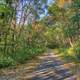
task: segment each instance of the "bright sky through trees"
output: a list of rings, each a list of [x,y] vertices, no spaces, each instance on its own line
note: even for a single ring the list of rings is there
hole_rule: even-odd
[[[20,9],[18,10],[20,10],[23,8],[21,7],[23,2],[23,6],[25,3],[24,1],[26,0],[20,0],[20,3],[18,8]],[[43,14],[39,14],[41,18],[48,14],[48,12],[46,8],[45,9],[45,10]],[[17,18],[18,16],[17,21],[19,22],[21,14],[21,11],[19,11],[17,12]],[[53,0],[48,0],[47,5],[49,5],[53,3]]]

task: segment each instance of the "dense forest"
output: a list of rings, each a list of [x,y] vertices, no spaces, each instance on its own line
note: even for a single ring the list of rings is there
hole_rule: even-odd
[[[49,0],[0,0],[0,68],[17,65],[18,64],[23,63],[27,60],[31,59],[37,56],[38,55],[42,55],[46,50],[51,49],[58,49],[60,54],[63,54],[64,58],[69,59],[77,63],[80,63],[80,0],[54,0],[50,2]]]

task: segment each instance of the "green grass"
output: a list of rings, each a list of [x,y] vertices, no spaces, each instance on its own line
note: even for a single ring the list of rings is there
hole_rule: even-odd
[[[8,53],[10,54],[7,53],[5,54],[1,52],[0,55],[0,68],[3,68],[16,65],[17,64],[25,63],[27,60],[34,58],[38,55],[42,54],[45,50],[45,48],[43,47],[38,47],[34,46],[36,47],[26,48],[18,49],[17,52],[13,53]]]

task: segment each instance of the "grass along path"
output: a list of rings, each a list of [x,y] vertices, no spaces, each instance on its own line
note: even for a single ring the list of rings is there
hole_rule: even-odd
[[[28,61],[26,64],[21,65],[17,65],[17,67],[13,68],[5,69],[3,70],[2,68],[0,76],[0,80],[80,80],[80,79],[77,79],[78,74],[77,76],[77,74],[72,72],[72,70],[75,64],[70,62],[66,62],[63,60],[62,60],[60,56],[61,56],[61,55],[53,53],[54,52],[46,52],[48,53],[44,53],[44,55],[36,57],[38,58],[36,59]]]

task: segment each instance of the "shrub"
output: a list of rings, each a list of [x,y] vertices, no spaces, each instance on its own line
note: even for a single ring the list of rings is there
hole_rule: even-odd
[[[63,53],[64,58],[68,59],[66,60],[71,60],[75,62],[80,62],[80,42],[78,40],[74,45],[74,47],[65,48],[61,48],[59,49],[61,53]]]
[[[75,48],[75,54],[76,52],[75,57],[78,62],[80,62],[80,42],[77,42],[74,48]]]
[[[15,65],[16,63],[10,56],[6,57],[7,56],[0,56],[0,68],[11,66]]]

